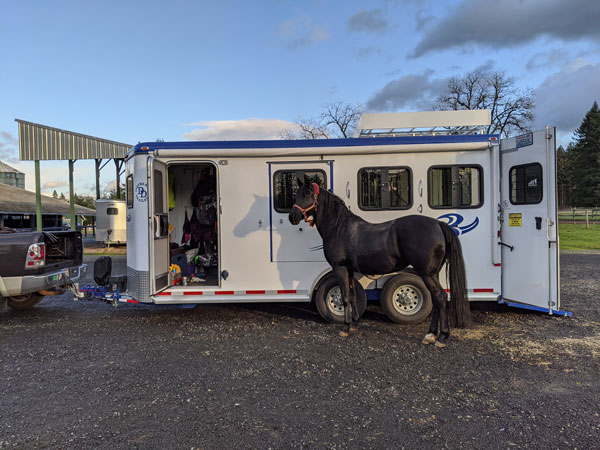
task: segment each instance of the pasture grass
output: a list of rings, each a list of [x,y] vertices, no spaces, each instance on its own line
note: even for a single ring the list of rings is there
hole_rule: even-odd
[[[585,224],[570,224],[560,223],[558,227],[560,242],[560,250],[600,250],[600,225],[590,225],[590,229],[586,229]]]

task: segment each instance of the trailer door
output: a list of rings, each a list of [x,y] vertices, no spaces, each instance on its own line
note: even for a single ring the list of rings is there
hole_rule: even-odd
[[[275,262],[325,262],[322,240],[315,226],[311,227],[303,221],[298,225],[292,225],[289,221],[288,216],[294,205],[298,178],[318,183],[322,189],[328,189],[331,185],[333,161],[316,160],[305,162],[275,162],[269,163],[270,192],[270,261]]]
[[[169,251],[168,210],[168,174],[166,164],[153,158],[149,158],[148,179],[148,184],[150,196],[148,208],[149,213],[150,245],[150,264],[151,284],[151,292],[156,293],[162,290],[168,286]]]
[[[502,295],[504,300],[533,306],[547,311],[559,309],[559,274],[556,197],[556,168],[555,129],[547,127],[546,130],[535,132],[501,141],[500,148],[501,172],[501,207],[502,283]]]

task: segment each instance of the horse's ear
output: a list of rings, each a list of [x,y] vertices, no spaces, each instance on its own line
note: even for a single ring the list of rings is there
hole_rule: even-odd
[[[297,183],[299,188],[300,188],[304,185],[304,181],[299,177],[297,177]]]

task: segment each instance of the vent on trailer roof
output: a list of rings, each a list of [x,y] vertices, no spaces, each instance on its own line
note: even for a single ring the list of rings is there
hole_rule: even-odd
[[[484,134],[485,130],[491,123],[491,110],[461,110],[459,111],[434,111],[399,113],[378,113],[362,115],[357,128],[359,137],[429,136],[448,135],[463,135]]]

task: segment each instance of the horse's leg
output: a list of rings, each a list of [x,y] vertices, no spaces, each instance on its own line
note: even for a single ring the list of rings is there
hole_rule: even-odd
[[[450,335],[449,319],[448,314],[448,295],[444,289],[440,285],[438,276],[436,275],[435,279],[440,287],[439,293],[440,305],[440,336],[436,345],[441,346],[445,346]]]
[[[349,300],[350,296],[350,283],[348,270],[344,267],[340,266],[333,267],[333,273],[337,280],[341,291],[342,300],[344,304],[344,328],[339,334],[343,337],[347,337],[350,332],[350,326],[352,318],[352,307]]]
[[[352,321],[351,325],[349,329],[350,332],[354,332],[358,331],[358,323],[360,318],[358,309],[357,304],[356,290],[354,284],[354,274],[352,270],[348,270],[349,288],[349,302],[351,306],[352,316]]]
[[[430,292],[432,300],[433,306],[432,320],[429,331],[423,340],[423,343],[429,344],[435,342],[435,345],[439,347],[445,347],[449,336],[448,321],[446,307],[447,295],[439,282],[438,275],[432,276],[422,276],[424,282]],[[435,338],[438,328],[438,322],[440,329],[440,334],[436,342]]]

